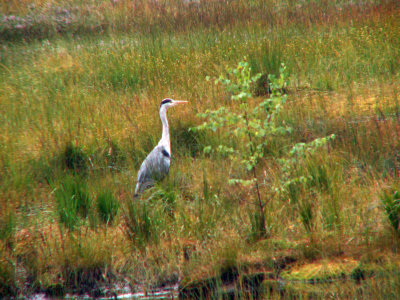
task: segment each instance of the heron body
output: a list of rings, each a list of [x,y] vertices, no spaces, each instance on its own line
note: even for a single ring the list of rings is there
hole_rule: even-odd
[[[156,147],[150,152],[141,165],[140,169],[137,176],[137,182],[135,190],[135,196],[137,196],[146,189],[150,187],[154,184],[154,181],[160,181],[168,174],[171,162],[171,151],[169,130],[169,126],[166,114],[168,109],[169,108],[178,104],[188,103],[186,101],[181,101],[167,98],[161,101],[159,114],[162,124],[162,136]]]

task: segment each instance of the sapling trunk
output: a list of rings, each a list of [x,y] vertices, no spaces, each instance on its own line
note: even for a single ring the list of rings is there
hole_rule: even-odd
[[[256,189],[258,202],[259,211],[261,224],[260,223],[260,228],[263,235],[266,235],[265,218],[264,209],[264,205],[262,201],[258,181],[256,169],[256,165],[254,165],[252,169],[253,173],[253,177],[255,182]],[[255,156],[255,152],[253,147],[253,143],[248,120],[247,111],[245,111],[244,116],[246,123],[247,133],[250,143],[250,148],[251,156]]]

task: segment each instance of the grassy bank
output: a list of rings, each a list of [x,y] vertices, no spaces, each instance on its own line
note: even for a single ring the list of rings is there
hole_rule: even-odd
[[[204,1],[185,5],[180,1],[104,1],[97,5],[88,1],[36,2],[30,6],[3,0],[0,33],[0,291],[1,295],[15,295],[40,291],[59,295],[69,291],[82,292],[126,280],[132,284],[161,285],[181,278],[183,286],[234,270],[241,276],[258,272],[271,272],[288,280],[311,279],[306,266],[339,264],[348,278],[359,271],[367,277],[385,278],[381,293],[398,293],[397,272],[391,279],[382,270],[392,271],[399,254],[398,205],[395,191],[399,189],[399,129],[400,9],[395,1],[374,1],[352,4],[342,1],[307,1],[300,5],[295,1]],[[236,142],[219,133],[188,131],[203,121],[196,114],[223,106],[239,111],[239,106],[222,87],[206,80],[206,75],[214,79],[244,58],[248,61],[254,73],[277,74],[282,61],[288,68],[288,99],[279,119],[294,129],[291,134],[270,141],[265,157],[258,165],[262,195],[270,200],[265,212],[270,237],[254,241],[253,190],[239,185],[229,186],[226,179],[248,174],[224,157],[202,153],[205,146]],[[173,164],[168,178],[136,202],[132,201],[137,171],[141,162],[160,138],[159,103],[165,97],[190,100],[190,105],[169,111],[172,141]],[[334,133],[335,141],[308,160],[303,173],[314,179],[306,190],[292,190],[287,194],[275,195],[270,190],[282,179],[282,170],[276,161],[287,156],[292,143],[309,141]],[[254,91],[254,103],[260,102],[267,90],[262,83]],[[373,295],[376,283],[368,281],[362,285],[367,295]],[[358,290],[349,289],[349,295],[357,295]]]

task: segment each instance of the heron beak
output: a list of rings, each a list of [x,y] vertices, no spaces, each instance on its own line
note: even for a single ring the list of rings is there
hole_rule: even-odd
[[[174,100],[173,103],[174,106],[180,104],[185,104],[189,102],[185,100]]]

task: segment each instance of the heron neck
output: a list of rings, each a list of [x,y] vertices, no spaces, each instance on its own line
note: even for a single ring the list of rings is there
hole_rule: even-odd
[[[160,117],[162,124],[162,136],[160,141],[159,144],[164,146],[168,148],[167,150],[170,151],[170,141],[169,130],[169,126],[166,114],[166,110],[165,108],[160,110]]]

